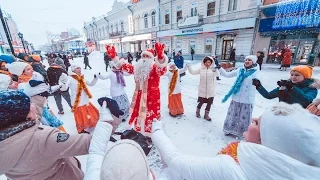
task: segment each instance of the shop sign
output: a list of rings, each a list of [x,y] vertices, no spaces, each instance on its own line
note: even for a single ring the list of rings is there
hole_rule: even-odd
[[[151,33],[149,34],[145,34],[133,36],[127,36],[123,38],[122,37],[122,42],[126,42],[137,41],[146,40],[150,40],[152,39],[152,35]]]
[[[206,45],[212,45],[213,43],[213,38],[206,39],[206,43],[205,41]]]
[[[203,32],[203,28],[202,27],[200,28],[196,28],[184,30],[181,31],[181,34],[188,34],[199,33]]]
[[[129,33],[132,34],[133,34],[133,19],[131,15],[130,16],[129,14],[128,19]]]
[[[177,7],[177,11],[181,11],[182,9],[182,5],[178,6]]]
[[[141,1],[139,0],[131,0],[132,4],[136,4],[137,3]]]

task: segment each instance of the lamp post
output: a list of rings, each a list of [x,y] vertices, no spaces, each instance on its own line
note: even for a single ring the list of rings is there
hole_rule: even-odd
[[[23,39],[23,35],[20,31],[18,34],[18,35],[21,40],[24,50],[25,54],[26,52],[26,51]]]

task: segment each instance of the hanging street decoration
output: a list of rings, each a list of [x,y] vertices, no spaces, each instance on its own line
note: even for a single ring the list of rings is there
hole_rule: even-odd
[[[294,0],[296,1],[288,0],[280,0],[277,6],[275,17],[275,19],[273,23],[273,29],[282,29],[302,27],[318,27],[320,24],[320,0]]]

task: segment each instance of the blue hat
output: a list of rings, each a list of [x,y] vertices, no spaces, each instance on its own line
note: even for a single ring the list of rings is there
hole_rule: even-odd
[[[0,91],[0,127],[6,127],[6,126],[15,124],[20,122],[25,121],[27,116],[30,111],[30,99],[27,95],[22,92],[18,91]]]
[[[112,115],[113,115],[118,118],[121,116],[119,115],[124,115],[124,112],[120,110],[118,105],[116,101],[112,99],[105,97],[100,98],[98,100],[98,104],[99,102],[100,106],[102,106],[104,101],[108,102],[107,103],[107,106],[109,109]]]

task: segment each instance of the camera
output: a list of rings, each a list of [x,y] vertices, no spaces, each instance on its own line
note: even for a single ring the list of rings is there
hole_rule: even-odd
[[[277,84],[277,85],[281,87],[282,86],[287,86],[291,84],[291,81],[289,80],[280,80],[282,81],[278,81]]]

